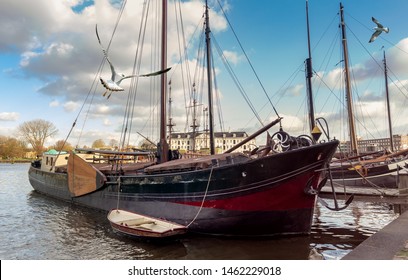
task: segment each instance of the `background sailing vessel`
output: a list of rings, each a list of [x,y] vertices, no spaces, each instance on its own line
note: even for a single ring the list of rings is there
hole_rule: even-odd
[[[348,115],[349,121],[350,147],[350,156],[359,156],[356,158],[337,161],[332,166],[333,179],[338,182],[350,186],[364,186],[369,185],[379,187],[397,187],[398,182],[397,178],[399,170],[408,167],[408,150],[402,150],[397,153],[393,153],[377,156],[373,154],[365,156],[359,152],[357,136],[355,126],[352,92],[350,79],[348,51],[346,35],[346,25],[344,19],[344,7],[340,3],[340,10],[344,59],[345,75]],[[385,82],[389,130],[390,136],[390,145],[389,149],[394,152],[391,118],[389,103],[388,83],[386,58],[384,51],[383,69],[385,77]]]
[[[384,53],[383,63],[378,62],[371,56],[380,69],[381,66],[385,77],[385,93],[386,97],[389,137],[389,145],[376,152],[368,151],[361,151],[359,148],[359,142],[357,138],[356,119],[361,127],[365,128],[362,119],[357,117],[352,91],[356,88],[353,84],[350,64],[349,60],[348,43],[346,35],[347,26],[344,17],[344,7],[340,2],[340,22],[339,26],[341,33],[342,56],[340,62],[344,64],[343,73],[345,99],[344,106],[347,118],[347,122],[344,126],[348,128],[348,134],[350,138],[348,147],[341,145],[340,150],[335,159],[331,165],[331,172],[335,183],[339,185],[354,186],[369,186],[378,188],[387,187],[396,187],[398,183],[398,173],[403,169],[408,168],[408,151],[401,147],[399,147],[398,151],[394,151],[395,147],[393,141],[393,137],[391,119],[391,112],[389,103],[388,80],[386,58]],[[312,84],[310,80],[312,73],[309,57],[307,66],[308,85]],[[309,106],[309,115],[314,116],[313,107]],[[313,99],[310,100],[308,104],[313,104]],[[330,131],[324,126],[323,131]],[[310,123],[315,122],[312,117]],[[309,55],[310,57],[310,44],[309,46]],[[323,78],[318,75],[319,80]],[[321,82],[326,85],[324,81]]]
[[[202,233],[224,235],[249,235],[301,234],[310,232],[316,196],[326,175],[324,171],[331,159],[338,145],[338,140],[315,143],[307,136],[295,137],[289,136],[281,127],[269,138],[266,147],[254,149],[248,154],[233,152],[236,148],[281,123],[281,118],[275,108],[276,118],[251,135],[245,140],[222,154],[215,154],[213,137],[214,129],[212,84],[213,80],[211,67],[212,59],[208,6],[206,2],[204,14],[204,25],[206,48],[205,56],[207,71],[210,155],[194,158],[172,159],[168,146],[166,132],[167,72],[160,77],[160,138],[157,147],[157,157],[155,161],[139,162],[137,157],[149,154],[136,152],[114,152],[83,150],[78,149],[68,155],[45,155],[41,163],[33,164],[29,171],[30,182],[34,189],[42,193],[74,203],[108,211],[117,208],[167,220],[186,226],[189,230]],[[161,23],[161,50],[160,69],[167,69],[166,45],[167,39],[167,1],[162,1]],[[133,109],[135,96],[129,90],[129,106],[125,110],[124,134],[120,142],[122,150],[129,137],[129,127],[134,113]],[[61,156],[66,160],[66,164],[57,163]],[[147,21],[143,17],[142,24]]]

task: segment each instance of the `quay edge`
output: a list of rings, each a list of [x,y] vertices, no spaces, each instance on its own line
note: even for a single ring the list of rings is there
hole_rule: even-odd
[[[404,211],[397,219],[393,221],[378,232],[374,234],[359,245],[352,251],[343,257],[342,260],[395,260],[399,259],[408,260],[408,211]]]

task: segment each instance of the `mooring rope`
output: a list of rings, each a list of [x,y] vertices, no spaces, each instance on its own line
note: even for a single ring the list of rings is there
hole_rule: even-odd
[[[214,164],[211,168],[211,169],[209,177],[206,188],[201,204],[201,205],[196,215],[193,219],[187,226],[187,228],[196,220],[202,209],[205,201],[205,197],[206,198],[210,183],[210,181],[211,179],[214,166]]]
[[[117,189],[118,187],[117,193],[117,197],[118,197],[117,201],[117,205],[116,210],[120,209],[119,208],[120,194],[121,181],[121,177],[119,176],[117,179]]]

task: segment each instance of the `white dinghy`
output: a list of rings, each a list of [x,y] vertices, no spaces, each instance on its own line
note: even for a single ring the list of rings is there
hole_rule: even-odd
[[[107,217],[113,229],[124,234],[136,237],[159,238],[168,237],[183,234],[187,232],[187,227],[182,225],[161,219],[147,216],[119,209],[114,209],[109,212],[108,217]]]

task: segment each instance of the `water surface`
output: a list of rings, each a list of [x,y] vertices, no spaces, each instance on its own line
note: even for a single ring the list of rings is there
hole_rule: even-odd
[[[299,236],[280,238],[223,238],[194,235],[188,235],[178,239],[164,242],[148,242],[119,235],[113,232],[106,218],[106,213],[73,205],[36,193],[31,187],[28,180],[28,173],[29,164],[0,164],[0,259],[23,260],[37,260],[57,259],[69,260],[86,259],[98,260],[111,259],[170,259],[174,260],[183,259],[195,260],[200,259],[265,259],[302,260],[308,258],[310,250],[314,248],[327,259],[340,259],[368,237],[382,228],[398,216],[393,212],[393,204],[353,201],[347,209],[339,212],[334,212],[318,205],[315,212],[312,233],[307,236]]]

